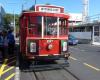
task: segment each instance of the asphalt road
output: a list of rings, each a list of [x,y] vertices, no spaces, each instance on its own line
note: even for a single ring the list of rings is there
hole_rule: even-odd
[[[25,66],[23,71],[20,71],[20,80],[78,80],[76,77],[71,74],[69,74],[71,73],[67,71],[65,67],[62,67],[58,66],[54,67],[52,64],[54,63],[52,62],[53,63],[49,62],[44,65],[50,65],[47,67],[38,67],[34,68],[31,70],[28,69],[30,68],[25,68]],[[50,66],[51,63],[52,66]]]
[[[75,46],[70,46],[69,50],[71,53],[70,60],[69,58],[70,66],[70,67],[66,68],[70,71],[72,71],[70,72],[74,74],[81,80],[100,80],[100,46],[96,46],[88,44],[79,44]]]
[[[55,70],[51,69],[53,70],[49,70],[45,71],[47,70],[42,71],[30,72],[23,72],[19,73],[22,74],[20,76],[20,80],[78,80],[75,78],[70,74],[66,71],[62,69],[53,69]]]
[[[76,79],[68,72],[63,69],[52,70],[48,70],[33,72],[35,71],[29,72],[21,72],[17,66],[17,69],[15,65],[16,61],[16,57],[14,56],[5,61],[3,64],[0,64],[0,79],[11,80],[100,80],[100,46],[96,46],[88,44],[79,44],[75,46],[70,46],[69,50],[71,53],[71,55],[69,59],[70,67],[66,67],[66,69],[76,76],[79,79]],[[14,65],[7,66],[9,65],[7,64],[11,64],[14,63]]]

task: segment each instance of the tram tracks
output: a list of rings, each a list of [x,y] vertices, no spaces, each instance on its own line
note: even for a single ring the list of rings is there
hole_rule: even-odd
[[[40,80],[37,75],[35,71],[33,71],[34,75],[36,79],[36,80]]]
[[[64,67],[62,68],[66,71],[76,79],[76,80],[80,80],[77,76],[70,71]]]
[[[33,64],[33,69],[31,66],[31,68],[28,72],[27,68],[24,72],[23,70],[22,73],[23,75],[24,73],[23,77],[24,77],[23,79],[21,74],[21,76],[20,80],[80,80],[77,76],[70,72],[71,71],[67,69],[69,68],[64,66],[65,65],[60,65],[56,66],[54,63],[53,66],[49,64],[47,64],[47,66],[42,65],[42,68],[41,65],[40,65],[36,67],[35,68]]]
[[[70,72],[66,67],[62,67],[62,68],[52,70],[46,71],[34,71],[33,69],[33,75],[35,76],[35,80],[80,80],[77,76]]]

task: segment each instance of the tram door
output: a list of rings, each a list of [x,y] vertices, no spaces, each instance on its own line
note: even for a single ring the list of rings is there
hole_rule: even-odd
[[[100,26],[99,25],[95,25],[94,27],[93,25],[93,44],[95,44],[100,45]]]

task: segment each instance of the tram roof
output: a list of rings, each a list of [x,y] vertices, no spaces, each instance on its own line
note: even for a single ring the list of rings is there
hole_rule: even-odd
[[[69,19],[68,18],[70,17],[69,14],[61,13],[53,13],[45,12],[33,11],[24,11],[23,13],[22,11],[21,17],[24,16],[42,16],[55,17],[61,17]]]

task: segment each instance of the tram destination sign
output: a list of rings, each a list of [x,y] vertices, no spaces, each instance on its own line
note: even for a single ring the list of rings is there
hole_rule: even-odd
[[[44,12],[57,13],[64,13],[64,8],[62,7],[53,6],[49,5],[36,5],[35,10],[35,11]]]
[[[59,8],[55,8],[43,7],[39,7],[39,11],[42,12],[47,12],[56,13],[60,13],[60,9]]]

